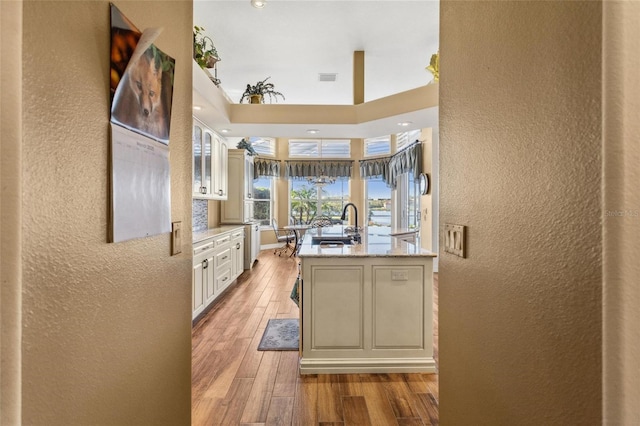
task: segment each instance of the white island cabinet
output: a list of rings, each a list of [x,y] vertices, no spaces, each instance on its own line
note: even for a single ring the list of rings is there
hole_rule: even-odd
[[[301,351],[300,370],[302,374],[341,373],[436,372],[436,367],[433,355],[433,281],[432,261],[435,254],[421,249],[419,244],[411,244],[393,237],[362,234],[362,243],[350,245],[333,244],[329,246],[313,245],[312,240],[318,231],[326,236],[335,234],[335,241],[345,238],[341,227],[308,231],[299,253],[302,266],[301,307]]]

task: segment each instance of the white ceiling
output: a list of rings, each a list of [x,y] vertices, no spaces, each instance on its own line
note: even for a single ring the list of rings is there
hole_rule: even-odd
[[[221,87],[233,102],[238,102],[245,87],[269,76],[276,90],[284,93],[286,100],[278,99],[278,104],[353,105],[353,51],[365,50],[365,102],[426,85],[432,80],[432,76],[425,68],[429,63],[430,56],[438,50],[439,18],[439,1],[411,1],[395,0],[379,1],[269,0],[263,9],[252,8],[249,0],[194,0],[194,25],[205,27],[205,33],[213,39],[221,59],[217,68],[217,76],[221,81]],[[319,82],[318,73],[337,73],[336,82]]]

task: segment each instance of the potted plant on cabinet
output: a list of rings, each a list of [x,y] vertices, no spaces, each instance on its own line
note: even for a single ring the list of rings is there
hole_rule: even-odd
[[[220,59],[216,48],[211,38],[205,35],[204,34],[204,27],[194,26],[193,40],[194,50],[193,56],[195,60],[201,68],[213,68]]]
[[[240,142],[237,144],[236,148],[241,149],[245,149],[247,152],[249,156],[253,156],[258,154],[257,153],[250,142],[246,138],[242,138]]]
[[[277,96],[281,96],[284,100],[285,98],[283,94],[274,90],[274,84],[265,82],[271,77],[268,77],[263,80],[258,82],[254,85],[247,84],[245,91],[242,95],[240,102],[241,104],[246,99],[251,103],[255,104],[258,103],[263,103],[265,95],[268,95],[270,102],[275,98],[277,103]]]
[[[438,82],[439,80],[439,50],[434,54],[432,55],[430,61],[430,65],[425,68],[427,70],[432,73],[432,74],[434,78],[433,82]]]

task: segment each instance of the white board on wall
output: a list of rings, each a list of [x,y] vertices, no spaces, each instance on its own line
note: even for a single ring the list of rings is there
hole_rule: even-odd
[[[112,123],[111,128],[112,135],[111,158],[112,165],[111,186],[111,211],[112,225],[111,230],[112,242],[117,242],[171,232],[170,175],[169,149],[167,145],[141,135]]]

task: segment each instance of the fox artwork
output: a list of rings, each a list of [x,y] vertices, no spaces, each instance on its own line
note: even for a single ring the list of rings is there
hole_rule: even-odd
[[[128,68],[119,83],[123,86],[120,91],[116,93],[112,108],[112,118],[118,123],[133,130],[151,137],[164,143],[168,143],[171,101],[172,95],[171,78],[163,72],[163,62],[162,53],[152,46],[144,52],[139,59]]]

